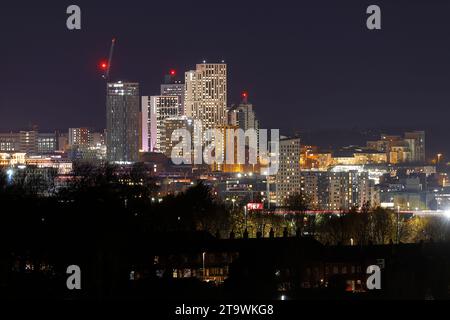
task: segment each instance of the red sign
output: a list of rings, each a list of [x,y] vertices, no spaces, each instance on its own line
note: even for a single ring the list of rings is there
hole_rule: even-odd
[[[258,210],[263,210],[264,208],[264,207],[263,203],[248,203],[247,206],[247,210],[251,211]]]

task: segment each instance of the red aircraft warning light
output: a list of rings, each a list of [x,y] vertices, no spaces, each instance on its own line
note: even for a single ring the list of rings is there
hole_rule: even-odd
[[[242,102],[244,103],[248,103],[248,96],[249,96],[247,91],[243,91],[241,95],[242,97]]]
[[[172,69],[170,71],[170,75],[173,76],[177,75],[176,74],[176,70]]]
[[[108,63],[105,61],[101,61],[100,64],[101,65],[99,65],[102,70],[106,70],[108,66]]]

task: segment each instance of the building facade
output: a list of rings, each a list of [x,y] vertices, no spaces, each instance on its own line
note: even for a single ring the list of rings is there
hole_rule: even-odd
[[[219,125],[226,125],[227,121],[227,65],[223,63],[219,64],[212,64],[204,63],[196,65],[196,70],[186,72],[185,77],[185,115],[196,120],[201,120],[203,133],[208,129],[212,129]]]
[[[92,133],[90,129],[88,128],[69,128],[68,135],[68,144],[71,146],[88,147],[91,145],[92,139]]]
[[[240,129],[246,131],[251,129],[255,130],[255,131],[258,138],[259,125],[259,121],[257,120],[256,113],[252,104],[248,102],[248,94],[243,92],[242,97],[242,101],[239,105],[235,105],[231,107],[231,108],[228,112],[228,121],[229,125],[238,127]]]
[[[107,158],[108,162],[127,163],[138,161],[139,151],[139,115],[140,109],[139,84],[132,82],[124,82],[120,81],[107,84]]]
[[[285,206],[289,197],[301,193],[301,182],[300,159],[301,154],[300,139],[298,138],[284,138],[280,139],[279,158],[279,167],[275,178],[276,188],[275,194],[276,197],[275,201],[277,206]]]
[[[167,118],[173,118],[178,116],[179,105],[179,101],[177,96],[150,96],[149,123],[149,151],[154,152],[165,152],[165,148],[163,148],[162,140],[165,133],[166,128],[164,122]]]
[[[56,133],[39,133],[37,139],[37,153],[42,155],[43,154],[48,154],[55,153],[58,149],[58,138]]]
[[[193,120],[185,116],[179,117],[173,117],[164,119],[163,124],[164,129],[161,133],[160,144],[161,148],[161,152],[165,154],[169,159],[172,155],[172,151],[173,147],[179,143],[178,140],[172,141],[172,136],[176,130],[180,130],[182,129],[188,131],[192,138],[194,131],[194,125]],[[184,155],[177,155],[181,157]],[[191,148],[192,146],[192,140],[191,142]]]
[[[185,115],[184,107],[185,91],[185,87],[184,83],[176,78],[176,70],[171,70],[169,74],[165,76],[165,83],[161,85],[160,92],[160,96],[174,96],[178,97],[178,116]]]

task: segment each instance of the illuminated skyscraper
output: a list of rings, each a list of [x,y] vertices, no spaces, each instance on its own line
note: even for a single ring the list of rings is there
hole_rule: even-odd
[[[138,161],[139,143],[139,99],[139,83],[123,82],[107,83],[107,160],[111,162],[124,162],[126,163]]]
[[[202,121],[202,128],[203,132],[207,129],[211,129],[217,126],[226,125],[227,121],[226,106],[227,108],[227,65],[223,63],[219,64],[212,64],[205,63],[196,65],[196,70],[186,72],[185,77],[185,115],[191,118]]]
[[[185,86],[183,82],[177,79],[177,75],[175,70],[171,70],[168,75],[165,76],[165,83],[161,85],[161,93],[160,91],[161,96],[174,96],[178,97],[178,115],[181,116],[185,114],[184,107],[184,94]]]

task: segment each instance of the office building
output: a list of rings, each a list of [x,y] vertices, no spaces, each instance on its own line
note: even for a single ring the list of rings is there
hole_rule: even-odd
[[[107,84],[107,159],[109,162],[124,163],[130,163],[138,161],[139,145],[139,120],[140,107],[139,84],[131,82],[124,82],[120,81]]]

